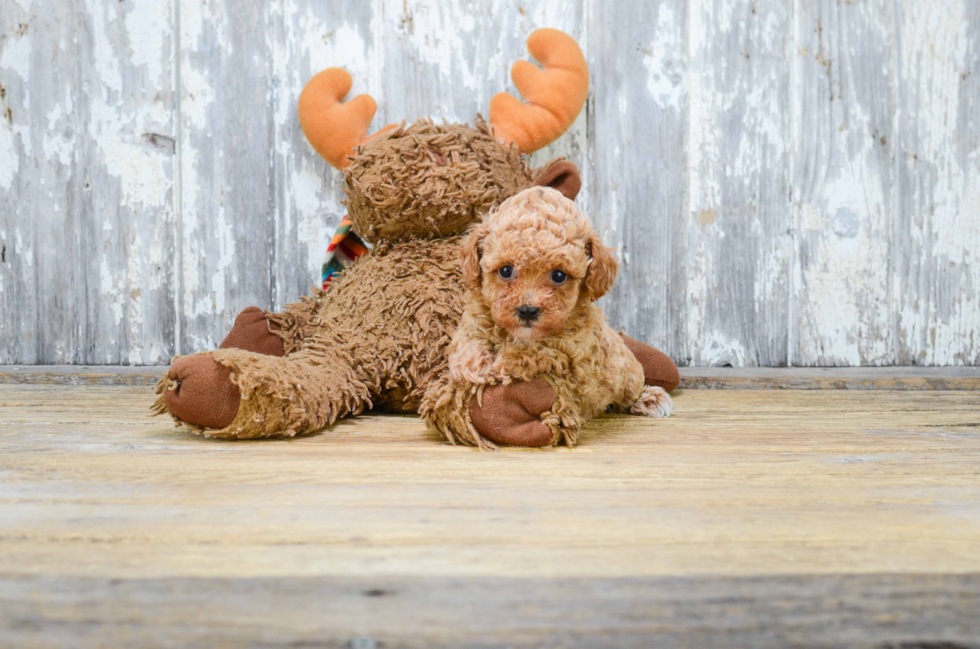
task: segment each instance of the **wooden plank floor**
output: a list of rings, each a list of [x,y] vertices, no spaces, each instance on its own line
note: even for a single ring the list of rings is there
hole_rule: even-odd
[[[684,390],[676,394],[676,416],[664,421],[612,415],[591,423],[576,450],[508,450],[489,454],[444,444],[412,417],[363,416],[313,436],[287,441],[225,442],[202,439],[145,414],[152,397],[145,387],[124,387],[0,384],[0,646],[200,645],[409,646],[941,646],[980,645],[980,391],[904,391]]]

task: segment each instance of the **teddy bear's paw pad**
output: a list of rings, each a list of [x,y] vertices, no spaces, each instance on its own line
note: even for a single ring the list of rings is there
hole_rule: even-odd
[[[285,355],[285,350],[282,338],[274,332],[280,329],[279,325],[270,321],[262,310],[257,307],[252,306],[246,308],[237,316],[232,329],[218,348],[225,349],[232,348],[267,355],[281,357]]]
[[[241,398],[239,390],[230,380],[230,370],[216,362],[211,356],[204,354],[196,354],[178,359],[168,370],[169,381],[163,396],[167,410],[175,417],[195,427],[210,429],[223,429],[233,422],[237,415]]]
[[[554,437],[553,431],[541,420],[541,415],[553,406],[556,393],[544,378],[537,378],[531,381],[492,386],[485,389],[479,402],[475,397],[470,404],[470,417],[474,427],[482,436],[498,444],[534,447],[552,445]]]
[[[674,408],[672,398],[663,388],[655,386],[646,386],[640,399],[629,409],[631,414],[660,418],[669,417],[673,412]]]

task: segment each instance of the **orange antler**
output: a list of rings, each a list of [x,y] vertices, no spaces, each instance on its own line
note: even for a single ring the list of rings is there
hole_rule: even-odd
[[[552,29],[539,29],[531,34],[527,42],[528,52],[544,66],[543,70],[524,60],[517,61],[512,67],[511,75],[526,104],[505,92],[496,94],[491,100],[489,110],[489,121],[497,138],[506,143],[514,142],[523,153],[533,152],[552,142],[568,129],[580,112],[587,98],[589,80],[587,63],[578,45],[571,37],[560,31]]]
[[[300,122],[306,137],[319,154],[339,170],[350,164],[349,156],[353,154],[355,147],[366,139],[368,127],[377,109],[376,101],[367,94],[362,94],[345,103],[341,103],[350,90],[352,83],[351,75],[341,68],[329,68],[314,76],[304,88],[299,99],[298,109]],[[393,127],[388,126],[374,135]]]

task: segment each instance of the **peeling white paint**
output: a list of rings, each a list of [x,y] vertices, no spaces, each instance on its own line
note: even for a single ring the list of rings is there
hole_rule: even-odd
[[[747,364],[747,354],[742,341],[725,338],[717,332],[712,332],[703,339],[699,350],[701,364],[708,366],[723,366],[742,367]]]
[[[30,77],[29,73],[30,67],[31,41],[24,33],[5,35],[3,42],[2,54],[0,54],[0,67],[7,73],[13,72],[18,74],[22,81],[28,81]]]
[[[888,364],[892,356],[890,329],[880,324],[887,321],[887,302],[873,300],[874,296],[888,296],[889,231],[879,226],[887,217],[884,208],[889,202],[883,191],[882,179],[868,161],[873,158],[874,140],[863,138],[867,142],[862,151],[850,150],[848,159],[835,161],[819,191],[822,200],[819,206],[805,204],[801,206],[801,237],[804,242],[817,241],[807,248],[807,268],[794,297],[802,305],[808,321],[803,323],[800,341],[801,356],[820,362],[857,366],[865,364]]]
[[[30,77],[29,73],[31,44],[27,37],[10,35],[0,40],[0,80],[10,75],[16,75],[21,83],[26,85]],[[7,120],[5,113],[0,118],[0,188],[9,191],[20,168],[20,157],[17,152],[17,142],[15,142],[15,124]],[[28,110],[30,100],[29,93],[25,93],[18,99],[16,117],[18,122],[22,121],[21,110]],[[6,111],[18,98],[11,93],[0,106],[0,110]],[[23,131],[18,139],[22,146],[25,139]],[[31,146],[28,140],[27,147]]]
[[[95,72],[101,86],[107,89],[106,95],[114,96],[118,102],[118,95],[122,90],[122,79],[119,67],[119,60],[115,51],[114,45],[109,39],[108,31],[102,25],[98,25],[96,29],[90,30],[94,45],[92,53],[95,63]],[[98,0],[86,0],[86,9],[92,20],[98,23],[110,24],[119,20],[119,12],[124,9],[119,4],[105,3]]]
[[[10,190],[14,179],[19,169],[19,158],[15,146],[12,128],[6,125],[0,124],[0,188],[6,190]]]
[[[644,62],[648,69],[647,90],[657,103],[665,107],[671,107],[679,110],[687,93],[686,83],[687,79],[686,68],[685,45],[679,37],[681,32],[673,28],[679,18],[669,4],[664,3],[657,6],[657,23],[652,39],[644,50]]]
[[[306,38],[304,43],[322,64],[321,70],[327,67],[343,67],[353,74],[354,83],[350,98],[363,91],[357,91],[358,86],[364,87],[367,82],[366,75],[356,75],[357,72],[367,72],[363,63],[369,59],[367,39],[358,26],[343,24],[326,34],[312,28],[305,31]],[[315,24],[314,17],[307,13],[307,25]]]
[[[966,0],[941,7],[925,4],[905,5],[899,15],[903,46],[899,54],[899,69],[908,106],[903,113],[903,150],[906,156],[898,167],[905,200],[900,207],[911,229],[909,250],[901,259],[904,282],[896,287],[903,355],[913,362],[925,364],[968,364],[980,362],[980,269],[976,252],[980,247],[980,167],[975,156],[961,156],[962,146],[977,139],[977,134],[962,131],[961,123],[980,112],[980,93],[976,88],[980,35],[969,31],[976,23],[976,5]]]
[[[417,66],[441,78],[442,82],[470,93],[479,93],[483,87],[482,67],[472,54],[476,42],[477,15],[461,7],[459,0],[449,0],[437,3],[405,3],[400,0],[388,0],[383,8],[387,15],[401,16],[399,31],[414,57],[409,65]],[[430,100],[430,115],[452,122],[467,122],[473,119],[474,114],[460,114],[455,107],[445,102],[448,97],[432,96]],[[426,115],[403,115],[404,119],[413,120]]]
[[[101,297],[103,301],[103,306],[109,306],[113,319],[113,324],[117,327],[123,323],[123,309],[124,307],[121,288],[117,285],[117,279],[114,267],[114,259],[111,259],[107,252],[103,252],[100,259],[100,269]]]
[[[156,0],[152,2],[140,3],[125,14],[125,26],[131,51],[130,62],[134,65],[141,68],[148,79],[155,84],[159,83],[169,71],[163,66],[170,63],[170,53],[167,46],[171,32],[169,28],[171,16],[171,2]]]
[[[166,24],[168,3],[163,2],[141,4],[130,9],[125,18],[132,50],[140,53],[129,60],[122,58],[123,54],[109,38],[107,29],[92,29],[96,70],[89,108],[91,115],[87,128],[92,141],[98,143],[107,172],[120,181],[125,203],[135,208],[165,206],[169,198],[170,180],[168,170],[169,160],[160,152],[144,145],[139,139],[144,133],[161,131],[160,125],[169,121],[169,110],[153,101],[140,104],[121,115],[122,67],[133,63],[146,68],[147,78],[155,85],[167,79],[162,70],[165,59],[163,52],[164,31],[159,29],[159,24]],[[94,17],[110,11],[104,3],[88,0],[89,11]],[[114,14],[106,17],[107,22],[118,21],[120,17]],[[137,29],[143,29],[145,33],[133,33]]]
[[[129,329],[128,334],[130,349],[126,359],[129,365],[138,365],[144,363],[142,338],[143,326],[143,307],[142,278],[144,247],[144,243],[141,237],[136,234],[129,245],[126,274],[126,284],[129,293],[122,298],[126,301],[129,314]]]
[[[37,302],[37,277],[49,272],[49,253],[32,247],[44,229],[86,222],[97,247],[90,260],[66,260],[72,291],[87,285],[97,299],[85,323],[67,316],[45,319],[49,361],[160,363],[172,347],[167,320],[179,314],[186,352],[215,346],[241,306],[289,302],[315,280],[324,247],[344,210],[339,175],[313,153],[297,128],[296,101],[307,79],[327,66],[344,66],[355,77],[351,96],[368,91],[380,104],[373,128],[426,115],[469,122],[496,91],[513,90],[508,68],[527,55],[523,41],[535,27],[559,27],[577,37],[592,67],[593,99],[565,136],[531,158],[536,167],[561,154],[580,164],[585,182],[579,201],[628,268],[605,305],[636,334],[695,364],[749,365],[776,359],[771,342],[790,332],[788,359],[804,364],[968,364],[980,361],[980,157],[975,146],[978,108],[976,8],[967,0],[944,3],[797,3],[797,13],[747,0],[636,3],[486,2],[397,0],[253,3],[183,0],[142,3],[84,2],[76,25],[38,23],[32,0],[0,0],[5,19],[0,46],[0,72],[13,120],[0,119],[0,207],[17,204],[18,214],[0,236],[17,258],[0,269],[3,300]],[[75,54],[85,78],[32,70],[47,51]],[[38,361],[5,343],[12,328],[30,326],[2,312],[0,362]],[[618,123],[651,125],[653,136],[678,148],[662,151]],[[180,161],[167,147],[180,121]],[[624,29],[623,16],[644,15],[642,28]],[[653,159],[681,170],[667,181]],[[670,240],[638,241],[654,231]]]
[[[170,185],[169,171],[162,156],[154,153],[148,153],[144,147],[125,140],[131,133],[125,135],[118,133],[111,135],[103,133],[108,139],[108,146],[103,150],[107,172],[120,180],[126,204],[133,207],[161,207],[166,205],[169,199]]]

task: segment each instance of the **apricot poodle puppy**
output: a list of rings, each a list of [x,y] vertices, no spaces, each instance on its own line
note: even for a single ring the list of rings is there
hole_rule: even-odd
[[[551,434],[550,444],[575,445],[582,423],[611,407],[640,416],[667,417],[674,407],[668,392],[659,387],[645,386],[643,369],[618,332],[611,328],[600,308],[593,303],[611,288],[618,269],[617,261],[573,202],[552,188],[534,187],[514,195],[469,232],[460,246],[466,292],[464,314],[450,346],[449,372],[427,391],[420,411],[429,425],[443,433],[452,442],[494,448],[471,424],[468,406],[471,398],[481,399],[484,386],[544,378],[556,394],[553,404],[539,416]]]

